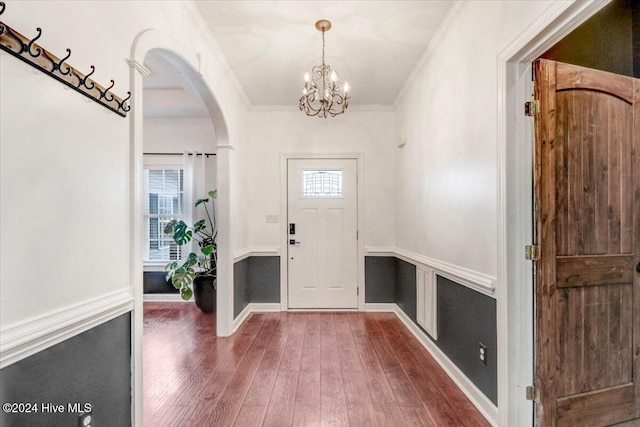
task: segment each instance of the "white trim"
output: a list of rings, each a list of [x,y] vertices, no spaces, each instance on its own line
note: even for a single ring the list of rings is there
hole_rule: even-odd
[[[481,413],[493,426],[497,426],[498,413],[498,409],[456,365],[452,362],[402,310],[400,307],[395,304],[395,314],[411,332],[438,363],[448,375]]]
[[[498,93],[497,116],[498,142],[497,146],[498,224],[498,264],[496,288],[497,304],[497,336],[499,424],[506,426],[533,426],[533,405],[525,399],[524,388],[533,384],[534,356],[533,264],[522,255],[523,245],[531,243],[532,210],[531,169],[531,153],[533,145],[531,138],[531,121],[522,115],[522,102],[530,97],[530,63],[591,16],[609,3],[609,1],[587,0],[588,1],[554,2],[528,27],[497,56],[497,85]]]
[[[252,305],[250,302],[233,321],[232,324],[232,334],[236,332],[238,329],[244,322],[252,311]]]
[[[207,49],[213,51],[220,60],[223,66],[225,72],[229,77],[235,90],[237,92],[247,108],[251,106],[251,103],[238,78],[218,44],[217,41],[213,35],[209,26],[204,19],[193,0],[181,2],[183,9],[192,20],[193,23],[200,29],[201,33],[205,36]],[[202,73],[200,60],[201,60],[199,53],[198,55],[198,71]]]
[[[280,251],[278,247],[257,247],[253,248],[245,248],[234,252],[233,256],[234,258],[234,263],[238,262],[250,257],[255,256],[280,256]]]
[[[439,275],[452,280],[460,284],[486,295],[495,298],[494,294],[496,278],[464,267],[438,260],[406,250],[398,248],[382,247],[384,248],[366,247],[366,256],[393,256],[413,264],[420,265],[427,267],[433,270]]]
[[[357,172],[357,226],[358,230],[357,251],[357,286],[360,290],[357,302],[357,309],[360,311],[364,310],[365,299],[364,266],[366,231],[364,219],[364,154],[359,152],[335,153],[280,152],[280,161],[281,174],[280,179],[280,198],[281,202],[280,211],[281,224],[280,229],[280,243],[283,250],[280,260],[281,284],[281,309],[284,311],[288,310],[288,257],[287,253],[288,243],[288,159],[355,159]]]
[[[234,151],[235,149],[233,145],[227,144],[218,144],[220,145],[216,145],[215,148],[217,150],[229,150]]]
[[[393,106],[396,108],[407,91],[414,83],[416,81],[417,77],[421,75],[423,70],[427,65],[444,34],[449,28],[451,24],[463,11],[469,2],[469,0],[456,0],[453,4],[438,27],[421,56],[417,62],[417,64],[405,80],[400,90],[394,99]]]
[[[143,302],[176,302],[193,303],[193,301],[189,301],[185,300],[178,294],[144,294],[143,298]]]
[[[151,71],[138,61],[130,59],[126,59],[127,63],[129,64],[130,68],[136,69],[138,71],[144,76],[149,76],[151,75]]]
[[[6,367],[86,331],[133,310],[133,304],[134,298],[130,289],[128,288],[80,303],[61,308],[43,315],[0,329],[0,369]]]
[[[250,304],[251,308],[251,312],[280,312],[280,303],[252,303]]]
[[[365,303],[364,306],[364,310],[362,311],[369,312],[395,312],[396,303]]]

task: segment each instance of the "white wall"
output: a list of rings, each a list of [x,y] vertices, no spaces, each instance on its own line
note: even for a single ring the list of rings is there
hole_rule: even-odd
[[[471,1],[463,4],[410,82],[396,102],[400,136],[406,138],[407,145],[400,153],[396,167],[398,186],[396,197],[396,233],[397,247],[494,277],[497,277],[497,212],[498,204],[497,122],[498,89],[497,56],[508,45],[549,6],[551,2],[536,0],[532,1]]]
[[[5,53],[0,52],[0,146],[1,168],[0,231],[1,235],[0,322],[3,329],[51,313],[130,287],[131,252],[130,247],[131,179],[129,119],[120,117],[40,72]],[[104,85],[115,79],[114,93],[124,98],[129,89],[130,69],[127,63],[136,36],[145,29],[160,29],[201,54],[201,71],[204,79],[213,90],[229,128],[229,144],[241,146],[246,112],[246,102],[228,73],[226,61],[212,49],[208,37],[198,27],[180,2],[160,1],[112,1],[108,2],[31,1],[8,3],[1,20],[29,37],[35,36],[35,27],[42,26],[43,34],[38,43],[61,57],[68,46],[73,52],[68,63],[87,73],[91,64],[96,65],[94,79]],[[234,225],[240,230],[244,224],[239,220]]]
[[[266,224],[266,215],[280,214],[280,221],[286,221],[286,212],[281,212],[281,153],[309,153],[320,154],[343,153],[363,153],[364,171],[364,226],[359,226],[363,233],[365,246],[393,246],[394,206],[394,162],[397,142],[395,116],[392,110],[361,110],[355,109],[335,118],[322,119],[308,116],[296,109],[273,109],[262,111],[251,111],[250,118],[249,142],[242,152],[242,162],[246,168],[246,206],[249,224],[249,243],[251,247],[280,247],[280,224]]]
[[[209,119],[144,119],[144,153],[182,153],[184,150],[211,153],[216,153],[216,138],[215,131],[211,122]]]

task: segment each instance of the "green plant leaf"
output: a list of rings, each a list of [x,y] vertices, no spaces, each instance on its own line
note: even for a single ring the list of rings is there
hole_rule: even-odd
[[[190,288],[186,287],[188,288],[182,288],[180,292],[181,296],[183,300],[190,300],[193,294],[193,292]]]
[[[193,232],[190,230],[184,221],[178,221],[175,225],[174,229],[175,231],[173,236],[173,240],[179,245],[183,245],[191,241]]]
[[[168,263],[169,264],[165,265],[164,270],[165,272],[176,269],[178,266],[177,261],[172,261],[174,262]]]
[[[208,194],[211,198],[216,199],[217,197],[217,190],[212,190],[208,192]]]
[[[173,234],[175,229],[175,225],[176,225],[177,221],[176,219],[172,219],[166,226],[164,230],[164,233],[167,234]]]
[[[212,245],[206,245],[208,246],[201,247],[201,252],[206,256],[210,255],[213,251],[214,250],[214,246]]]
[[[202,219],[194,224],[194,232],[196,233],[207,228],[205,219]]]
[[[203,203],[209,202],[209,199],[198,199],[195,204],[195,208],[196,207]]]
[[[196,273],[194,269],[190,267],[186,268],[184,266],[175,270],[173,275],[171,279],[174,287],[181,290],[181,293],[183,288],[188,288],[192,284],[195,277]]]

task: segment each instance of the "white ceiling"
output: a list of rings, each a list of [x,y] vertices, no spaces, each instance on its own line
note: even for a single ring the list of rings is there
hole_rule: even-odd
[[[326,34],[326,62],[340,73],[340,84],[347,80],[350,86],[351,104],[370,105],[392,105],[407,78],[417,63],[453,2],[436,0],[390,1],[218,1],[196,0],[196,4],[219,46],[230,64],[252,105],[297,105],[303,85],[303,75],[321,62],[322,37],[313,25],[320,19],[329,19],[334,26]]]
[[[144,118],[161,119],[190,118],[205,118],[209,117],[207,109],[196,90],[174,65],[160,53],[152,51],[146,56],[144,64],[150,74],[143,79],[144,102],[143,114]]]

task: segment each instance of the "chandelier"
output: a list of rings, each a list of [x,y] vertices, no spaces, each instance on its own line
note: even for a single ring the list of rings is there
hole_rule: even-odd
[[[341,89],[338,85],[338,73],[329,66],[325,64],[325,32],[331,28],[331,23],[327,20],[322,19],[316,22],[315,26],[317,30],[322,32],[322,65],[313,67],[311,74],[305,73],[304,77],[305,83],[302,91],[303,95],[300,99],[299,105],[300,111],[304,111],[309,116],[316,116],[326,118],[329,116],[334,117],[345,112],[348,107],[348,94],[349,86],[347,81]]]

